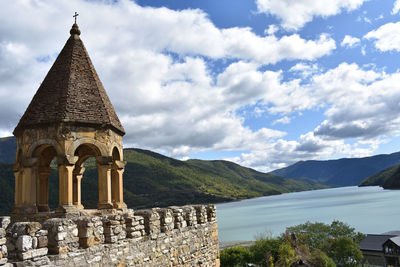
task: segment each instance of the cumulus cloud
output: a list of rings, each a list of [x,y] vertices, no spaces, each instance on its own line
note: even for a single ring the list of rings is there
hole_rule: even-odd
[[[301,74],[304,78],[308,77],[313,74],[316,74],[319,70],[318,64],[314,63],[315,64],[308,64],[301,62],[302,63],[298,63],[289,69],[289,72],[296,72]]]
[[[393,7],[391,14],[393,14],[393,15],[398,13],[400,9],[400,0],[396,0]]]
[[[72,18],[64,16],[68,11],[72,14],[78,6],[81,16],[77,19],[82,31],[81,37],[85,43],[90,55],[127,132],[124,141],[126,146],[138,146],[165,152],[172,156],[181,157],[203,150],[251,149],[261,144],[283,137],[286,133],[266,128],[252,130],[243,125],[243,118],[235,114],[236,109],[261,99],[279,85],[280,72],[258,72],[259,65],[294,59],[312,60],[330,53],[335,47],[334,40],[323,34],[316,40],[306,40],[295,34],[278,38],[272,35],[263,37],[252,32],[250,28],[217,28],[203,11],[197,9],[176,11],[165,8],[143,8],[132,1],[124,0],[111,3],[77,0],[45,1],[16,1],[0,9],[0,97],[0,133],[8,135],[15,126],[67,38]],[[237,59],[215,78],[211,72],[207,60],[222,59]],[[267,86],[269,77],[275,78],[275,85]],[[5,19],[12,12],[18,20]],[[258,84],[258,76],[264,83]]]
[[[258,149],[255,149],[250,152],[242,153],[240,156],[228,159],[242,165],[249,166],[265,172],[271,171],[275,169],[284,167],[295,162],[306,159],[322,159],[337,154],[348,154],[351,150],[351,146],[343,142],[343,140],[324,140],[310,132],[300,137],[298,141],[289,141],[281,139],[276,140],[274,143],[266,144]]]
[[[356,64],[343,63],[335,68],[312,76],[309,82],[301,86],[305,99],[311,100],[307,106],[303,106],[300,110],[312,110],[319,107],[324,106],[326,119],[311,132],[300,136],[299,140],[286,140],[279,138],[273,143],[265,143],[252,150],[232,159],[240,164],[246,164],[265,171],[282,167],[286,164],[290,164],[299,160],[328,158],[334,155],[344,155],[356,157],[369,156],[377,149],[378,145],[399,134],[400,120],[397,115],[400,111],[400,72],[389,74],[374,69],[361,67]],[[271,109],[283,110],[280,105],[284,105],[286,99],[291,97],[290,90],[295,90],[296,84],[279,80],[280,88],[292,88],[278,98],[283,102],[269,102],[275,107]],[[353,144],[347,144],[345,140],[358,140]],[[288,113],[292,113],[297,109],[292,108]]]
[[[346,35],[342,41],[341,44],[342,47],[349,47],[351,48],[359,44],[360,43],[360,39],[355,37],[349,36],[351,35]]]
[[[287,29],[292,30],[297,30],[303,27],[308,22],[312,21],[313,17],[326,17],[338,14],[344,10],[351,11],[360,7],[366,0],[321,0],[317,1],[307,0],[256,0],[258,11],[264,13],[275,15],[282,20],[282,26]]]
[[[233,161],[261,170],[270,170],[299,160],[327,157],[341,153],[348,155],[357,150],[356,154],[368,153],[373,145],[368,143],[353,147],[343,142],[343,136],[351,136],[366,142],[379,136],[393,134],[399,127],[399,120],[392,114],[398,114],[399,88],[398,74],[387,74],[362,68],[355,64],[344,63],[331,70],[323,71],[313,61],[332,52],[336,45],[332,37],[322,34],[314,40],[305,39],[296,33],[279,37],[273,35],[276,28],[272,27],[267,36],[259,36],[249,28],[217,28],[203,11],[197,9],[175,11],[165,8],[142,7],[129,0],[99,2],[79,0],[41,1],[25,1],[19,0],[2,6],[0,14],[0,134],[8,135],[15,126],[67,38],[73,17],[65,18],[65,14],[79,8],[81,16],[77,19],[82,32],[81,36],[115,108],[127,132],[124,138],[125,146],[136,146],[164,152],[171,156],[184,158],[200,151],[247,151]],[[301,136],[295,140],[287,140],[287,132],[263,127],[252,129],[246,125],[245,118],[237,111],[252,106],[257,114],[279,116],[275,123],[288,123],[296,119],[294,114],[307,110],[324,109],[326,120],[312,131]],[[300,74],[289,80],[281,70],[269,70],[264,67],[283,60],[300,60],[289,71]],[[212,64],[220,60],[225,63],[218,73],[213,73]],[[340,8],[351,10],[362,3],[350,5],[333,1]],[[12,13],[17,19],[13,21],[5,18]],[[379,130],[368,134],[368,129],[375,128]],[[312,15],[326,15],[311,11]]]
[[[291,122],[291,118],[287,116],[285,116],[281,118],[276,120],[271,124],[274,125],[281,123],[279,124],[289,124]]]
[[[385,52],[386,51],[392,51],[390,50],[400,51],[400,22],[396,22],[398,23],[388,23],[384,25],[383,25],[377,29],[369,32],[365,35],[364,34],[364,38],[374,40],[375,46],[375,47],[381,51]]]

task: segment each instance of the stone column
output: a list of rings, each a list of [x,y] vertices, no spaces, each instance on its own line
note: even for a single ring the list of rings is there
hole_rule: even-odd
[[[14,204],[14,208],[13,213],[19,213],[19,209],[21,208],[22,204],[22,183],[23,167],[17,162],[18,163],[14,163],[12,167],[14,173],[15,179],[15,190],[14,199],[15,197]]]
[[[37,192],[37,203],[38,211],[41,212],[46,212],[50,211],[48,204],[48,178],[51,170],[49,166],[40,166],[38,171]]]
[[[111,199],[111,175],[112,161],[112,157],[96,157],[96,162],[98,170],[98,186],[99,192],[98,209],[112,209],[113,207]]]
[[[112,176],[112,201],[114,208],[120,209],[127,208],[127,205],[124,203],[123,198],[123,176],[124,168],[126,164],[126,161],[120,161],[116,160],[113,165]]]
[[[73,172],[73,203],[79,211],[84,209],[84,207],[81,203],[81,180],[83,176],[85,169],[83,166],[75,166],[75,168]]]
[[[19,209],[20,213],[30,214],[38,212],[37,207],[37,190],[38,168],[38,159],[34,157],[30,157],[32,158],[27,158],[22,161],[22,175],[20,174],[20,188],[20,194],[21,205]]]
[[[63,213],[68,213],[77,212],[76,208],[73,204],[73,182],[72,180],[74,167],[78,157],[66,155],[57,157],[57,162],[59,170],[59,205],[56,212]]]

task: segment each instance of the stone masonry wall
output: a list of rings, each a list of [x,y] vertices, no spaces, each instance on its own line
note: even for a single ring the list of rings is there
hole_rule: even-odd
[[[192,206],[161,208],[135,211],[131,210],[121,211],[116,214],[97,216],[82,216],[76,219],[56,218],[49,219],[41,223],[37,222],[18,222],[11,224],[9,217],[0,217],[0,267],[23,266],[160,266],[219,266],[219,255],[218,236],[215,205],[198,205]]]

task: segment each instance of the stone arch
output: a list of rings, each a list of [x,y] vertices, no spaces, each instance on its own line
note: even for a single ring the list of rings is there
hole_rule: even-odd
[[[119,150],[115,145],[113,149],[112,148],[112,152],[111,154],[114,161],[117,160],[121,160],[122,156],[121,158],[121,154]]]
[[[66,154],[74,155],[76,150],[79,146],[84,145],[91,146],[91,148],[95,149],[100,155],[98,156],[106,156],[107,154],[107,147],[102,143],[94,139],[90,138],[81,138],[76,140],[71,144],[71,145],[67,147],[66,152]]]
[[[36,183],[31,183],[32,187],[37,187],[31,189],[36,191],[36,205],[39,212],[46,212],[50,211],[49,206],[49,175],[51,171],[51,167],[50,165],[52,161],[58,154],[57,150],[53,145],[46,142],[38,142],[35,147],[31,152],[31,157],[37,159],[37,164],[33,170],[34,176]]]
[[[56,151],[58,156],[64,154],[63,151],[58,143],[51,139],[42,139],[35,142],[30,145],[27,152],[25,156],[28,158],[32,157],[36,152],[37,154],[37,149],[42,147],[42,148],[46,146],[52,146]]]
[[[90,142],[86,143],[82,142],[76,142],[74,146],[75,150],[73,151],[73,155],[77,158],[73,172],[73,203],[76,208],[80,210],[84,209],[84,206],[82,204],[81,193],[81,183],[83,175],[85,170],[84,163],[87,159],[92,157],[98,159],[102,154],[101,148],[98,147],[98,142]],[[75,145],[80,144],[77,146]]]

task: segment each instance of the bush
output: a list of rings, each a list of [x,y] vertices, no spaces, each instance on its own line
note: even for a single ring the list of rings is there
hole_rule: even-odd
[[[308,262],[311,266],[328,267],[335,267],[336,265],[333,260],[326,255],[322,250],[316,249],[311,253],[311,254],[308,260]]]
[[[292,264],[296,262],[297,258],[295,255],[295,251],[289,243],[284,243],[282,244],[281,244],[278,251],[279,257],[278,266],[286,267],[290,267]]]
[[[221,251],[220,256],[221,266],[232,267],[245,266],[251,261],[252,257],[252,256],[249,249],[245,247],[239,246],[235,247],[233,247],[227,248]]]
[[[361,262],[363,257],[358,244],[354,242],[351,238],[347,237],[342,237],[337,239],[331,240],[330,245],[329,253],[328,254],[336,263],[338,265],[346,267],[361,266]]]
[[[280,245],[284,242],[282,238],[280,238],[259,237],[255,242],[250,248],[253,258],[251,262],[258,265],[263,266],[269,266],[271,261],[274,262],[278,259],[279,255],[278,253]]]

